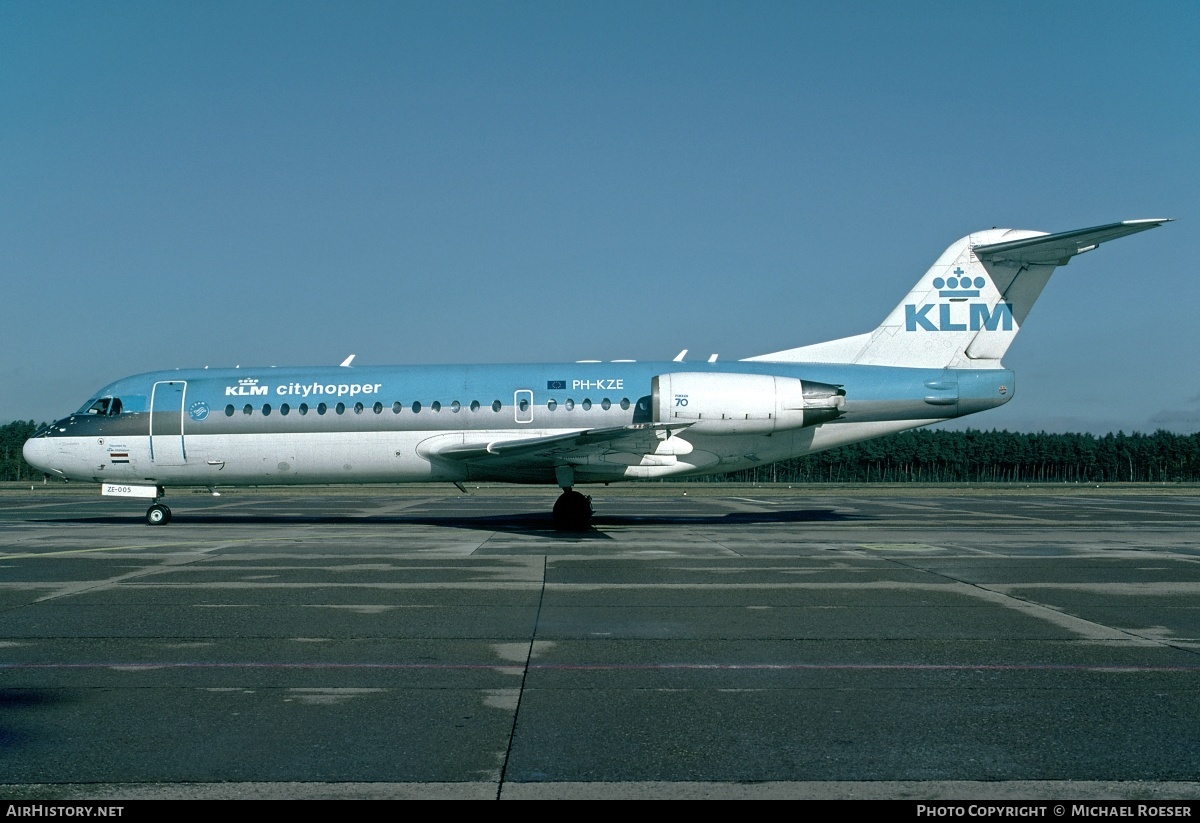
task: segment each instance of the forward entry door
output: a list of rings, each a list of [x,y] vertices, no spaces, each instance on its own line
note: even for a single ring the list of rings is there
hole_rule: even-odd
[[[186,390],[186,381],[161,381],[154,383],[151,396],[149,425],[151,460],[156,466],[180,466],[186,464],[186,446],[184,437]]]

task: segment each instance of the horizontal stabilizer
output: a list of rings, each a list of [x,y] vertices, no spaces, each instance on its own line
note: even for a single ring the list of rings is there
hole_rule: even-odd
[[[1101,243],[1157,227],[1171,220],[1163,218],[1133,220],[1059,233],[1045,235],[1005,242],[973,246],[975,257],[986,263],[1026,265],[1066,265],[1072,256],[1094,249]]]

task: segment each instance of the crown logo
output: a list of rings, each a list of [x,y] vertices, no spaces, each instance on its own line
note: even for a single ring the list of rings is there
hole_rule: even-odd
[[[983,276],[969,277],[961,267],[956,267],[949,278],[935,277],[932,285],[939,290],[939,295],[943,297],[978,297],[981,289],[988,283]]]
[[[259,381],[255,378],[245,378],[237,380],[239,385],[248,386],[256,386]]]

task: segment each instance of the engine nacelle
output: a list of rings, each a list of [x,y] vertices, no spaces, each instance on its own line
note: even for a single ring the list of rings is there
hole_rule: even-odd
[[[845,391],[834,385],[770,375],[693,372],[656,375],[652,381],[653,420],[658,423],[687,422],[694,424],[688,430],[709,434],[765,434],[823,423],[841,415],[845,400]]]

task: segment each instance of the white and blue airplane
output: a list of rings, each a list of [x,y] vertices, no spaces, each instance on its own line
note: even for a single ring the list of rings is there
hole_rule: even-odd
[[[875,331],[732,362],[641,362],[625,361],[514,365],[350,367],[350,358],[339,367],[204,369],[153,372],[121,379],[103,388],[76,412],[38,431],[23,447],[26,462],[53,477],[101,484],[103,495],[148,498],[147,523],[167,524],[172,513],[161,501],[166,488],[298,484],[496,481],[559,485],[563,491],[552,512],[559,529],[586,529],[592,520],[591,500],[574,489],[577,484],[702,475],[743,469],[951,419],[1002,405],[1014,397],[1014,374],[1000,362],[1055,268],[1102,243],[1162,225],[1167,219],[1140,219],[1054,234],[996,228],[968,235],[950,246]]]

